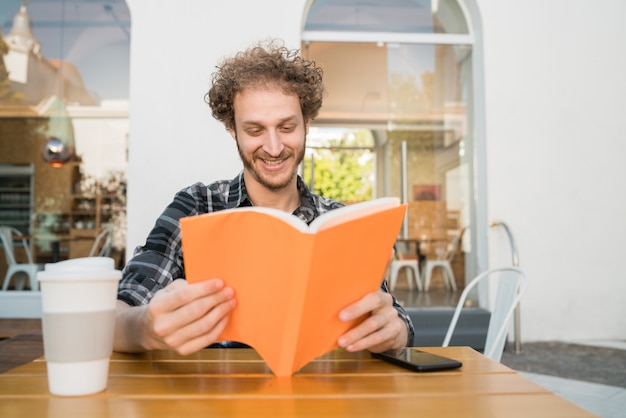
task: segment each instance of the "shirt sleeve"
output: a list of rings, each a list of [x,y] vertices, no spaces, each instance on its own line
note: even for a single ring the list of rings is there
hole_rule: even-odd
[[[182,217],[195,215],[200,213],[202,202],[206,202],[206,196],[202,199],[202,185],[198,184],[177,193],[174,198],[157,220],[144,245],[136,248],[135,253],[124,268],[121,280],[118,287],[118,299],[132,306],[147,304],[157,291],[163,288],[177,278],[185,278],[183,264],[180,226],[179,221]]]
[[[407,329],[407,347],[412,347],[413,345],[415,330],[410,316],[403,306],[402,307],[395,297],[396,296],[391,295],[393,299],[393,307],[398,311],[398,316],[405,322]],[[387,293],[390,293],[388,285],[386,278],[381,285],[381,290]]]

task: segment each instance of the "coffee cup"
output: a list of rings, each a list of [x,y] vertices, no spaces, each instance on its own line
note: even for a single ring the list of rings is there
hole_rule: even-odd
[[[100,392],[107,387],[109,362],[112,351],[115,325],[115,310],[118,283],[122,273],[114,268],[114,259],[106,257],[85,257],[47,264],[43,271],[38,272],[42,299],[42,329],[50,392],[55,395],[66,396],[78,396]]]

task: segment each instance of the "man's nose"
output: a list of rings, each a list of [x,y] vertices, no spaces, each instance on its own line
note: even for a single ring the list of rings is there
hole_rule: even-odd
[[[273,156],[277,156],[281,154],[282,150],[284,149],[284,145],[281,138],[280,133],[275,130],[269,130],[266,140],[263,147],[264,151]]]

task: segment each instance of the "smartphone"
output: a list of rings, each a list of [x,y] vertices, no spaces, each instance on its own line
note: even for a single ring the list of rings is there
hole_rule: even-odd
[[[371,353],[371,356],[399,366],[414,371],[421,372],[445,370],[458,368],[462,366],[461,362],[453,359],[425,352],[410,348],[403,348],[396,350],[391,350],[380,353]]]

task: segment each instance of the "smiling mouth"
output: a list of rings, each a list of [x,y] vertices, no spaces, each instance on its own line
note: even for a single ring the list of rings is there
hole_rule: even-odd
[[[262,159],[263,162],[268,166],[277,166],[281,164],[285,161],[285,159],[275,160],[270,160]]]

